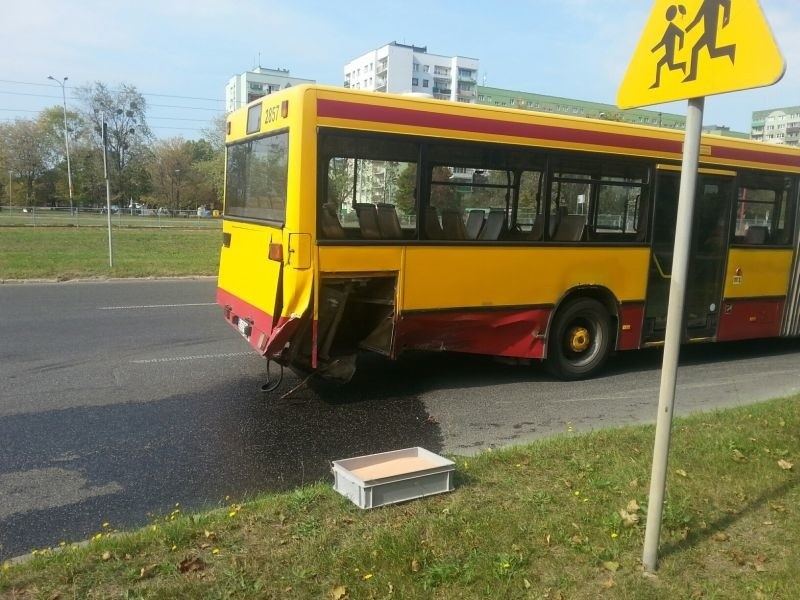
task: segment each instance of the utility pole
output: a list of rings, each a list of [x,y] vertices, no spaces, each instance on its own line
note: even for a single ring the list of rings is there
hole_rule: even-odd
[[[56,80],[53,76],[48,76],[48,79],[53,80],[61,86],[62,92],[64,126],[64,133],[66,153],[68,184],[68,188],[70,208],[70,215],[73,215],[73,186],[71,172],[70,154],[69,143],[69,138],[67,124],[67,115],[65,89],[65,84],[69,77],[64,76],[63,81]]]

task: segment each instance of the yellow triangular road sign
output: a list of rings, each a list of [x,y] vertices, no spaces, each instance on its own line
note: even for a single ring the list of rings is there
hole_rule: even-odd
[[[778,81],[785,71],[785,63],[757,0],[657,0],[618,92],[617,103],[620,108],[631,108],[770,85]]]

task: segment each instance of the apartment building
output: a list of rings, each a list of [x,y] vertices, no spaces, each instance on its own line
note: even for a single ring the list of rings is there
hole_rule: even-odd
[[[231,112],[258,98],[291,86],[307,83],[314,83],[315,80],[292,77],[288,69],[268,69],[260,66],[253,70],[242,73],[231,78],[225,88],[225,104],[227,112]]]
[[[618,121],[684,130],[686,117],[682,115],[642,109],[632,109],[622,110],[614,105],[505,89],[477,85],[477,103],[482,104],[592,118]]]
[[[394,41],[379,48],[370,51],[348,62],[344,68],[344,87],[355,89],[392,93],[411,93],[428,95],[438,99],[470,103],[475,103],[479,63],[478,59],[456,56],[446,56],[428,53],[427,47],[401,44]]]
[[[752,112],[751,139],[777,144],[782,144],[794,146],[800,146],[800,106],[788,107],[762,110]]]

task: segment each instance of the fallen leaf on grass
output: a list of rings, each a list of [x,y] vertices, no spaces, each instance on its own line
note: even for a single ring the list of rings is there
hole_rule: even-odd
[[[331,596],[332,600],[347,600],[348,594],[346,586],[340,585],[336,585],[331,591]]]
[[[601,581],[600,586],[606,589],[610,589],[616,585],[614,581],[610,576],[608,579]]]
[[[112,556],[110,551],[105,551],[102,555],[102,559],[103,561],[107,561],[111,559]]]
[[[675,472],[678,475],[682,477],[687,477],[688,475],[686,471],[682,469],[676,469]]]
[[[767,559],[765,555],[757,555],[753,560],[753,566],[757,572],[763,572],[768,571],[764,565]]]
[[[139,576],[139,579],[143,579],[148,578],[152,576],[155,569],[158,565],[152,564],[141,568]]]
[[[621,565],[617,562],[613,561],[606,561],[602,563],[602,564],[605,569],[613,573],[617,572],[619,570],[620,566]]]
[[[640,510],[640,506],[637,501],[634,499],[630,501],[626,507],[627,512],[632,513],[636,513]]]
[[[417,573],[420,569],[420,565],[417,559],[413,559],[411,562],[411,568],[412,572]]]
[[[722,532],[717,532],[712,536],[712,540],[719,542],[729,541],[730,537],[729,535]]]
[[[746,462],[747,459],[745,455],[740,451],[738,449],[734,449],[733,452],[733,460],[737,462]]]
[[[782,459],[777,461],[778,466],[782,469],[785,470],[792,470],[793,466],[794,466],[792,462]]]
[[[178,564],[178,568],[181,573],[185,573],[189,572],[200,571],[205,568],[205,563],[198,557],[191,557],[183,560]]]
[[[640,519],[639,515],[630,513],[624,509],[620,509],[619,514],[622,519],[623,526],[628,528],[633,527],[638,524]]]

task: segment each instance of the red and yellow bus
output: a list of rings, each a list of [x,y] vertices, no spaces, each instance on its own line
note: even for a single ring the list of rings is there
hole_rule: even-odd
[[[610,353],[663,344],[675,229],[683,132],[566,116],[318,86],[298,86],[263,98],[231,114],[227,122],[226,189],[218,297],[226,318],[265,358],[333,380],[348,381],[361,351],[373,351],[393,359],[406,350],[450,351],[545,361],[556,377],[575,380],[597,373]],[[797,227],[800,161],[799,149],[716,136],[702,137],[684,325],[685,343],[800,335],[800,274]]]

